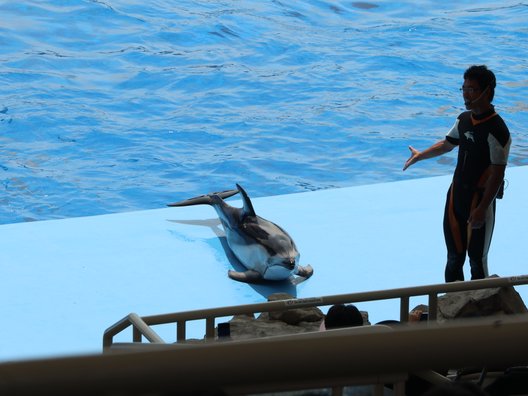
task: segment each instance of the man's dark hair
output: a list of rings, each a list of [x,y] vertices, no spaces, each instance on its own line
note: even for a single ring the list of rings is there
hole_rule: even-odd
[[[363,318],[361,314],[357,308],[353,305],[336,304],[331,307],[325,317],[325,328],[328,329],[348,327],[361,326],[363,325]]]
[[[466,70],[464,74],[464,79],[473,80],[477,81],[481,90],[489,89],[490,95],[490,101],[491,103],[494,97],[494,92],[496,85],[496,78],[493,72],[488,69],[486,65],[473,65]]]

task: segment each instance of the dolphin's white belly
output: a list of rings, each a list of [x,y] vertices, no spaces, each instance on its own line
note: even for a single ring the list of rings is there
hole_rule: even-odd
[[[249,244],[236,233],[231,230],[225,234],[230,248],[237,258],[247,269],[256,271],[260,273],[265,280],[281,280],[286,279],[291,275],[297,271],[297,261],[293,270],[280,265],[272,265],[273,260],[272,260],[268,251],[261,245],[257,243]]]
[[[263,275],[266,273],[269,256],[268,252],[260,245],[256,243],[248,244],[247,241],[240,237],[238,233],[231,230],[227,230],[226,235],[227,243],[232,251],[238,259],[247,269],[256,271]]]

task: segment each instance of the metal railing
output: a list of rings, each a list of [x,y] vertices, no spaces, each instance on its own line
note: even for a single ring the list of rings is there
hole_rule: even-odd
[[[34,394],[56,396],[70,395],[83,396],[118,394],[127,396],[166,393],[185,394],[200,391],[223,391],[230,395],[235,395],[301,389],[309,389],[356,384],[396,384],[394,395],[404,395],[403,384],[409,373],[464,367],[510,367],[527,363],[528,344],[524,341],[528,332],[528,315],[511,315],[501,318],[494,317],[459,320],[444,324],[430,323],[418,323],[412,326],[401,326],[390,331],[369,331],[369,326],[356,330],[350,328],[286,336],[266,337],[257,339],[193,344],[175,344],[171,345],[149,344],[152,348],[139,351],[5,363],[0,365],[0,395],[30,396]]]
[[[140,317],[136,314],[131,313],[107,329],[103,336],[103,350],[111,348],[114,342],[114,337],[129,327],[133,327],[133,343],[141,343],[144,338],[153,343],[161,343],[165,342],[150,326],[169,324],[176,324],[176,341],[181,342],[186,340],[186,328],[187,322],[195,320],[205,320],[205,333],[206,339],[214,339],[215,333],[215,320],[219,318],[247,314],[252,314],[264,312],[283,311],[294,308],[306,307],[325,306],[336,304],[367,302],[396,299],[400,299],[400,322],[407,322],[409,315],[409,303],[411,297],[428,296],[429,320],[436,320],[438,307],[438,294],[483,289],[504,287],[528,284],[528,275],[508,277],[496,277],[472,281],[448,283],[375,291],[307,298],[294,299],[207,309]]]

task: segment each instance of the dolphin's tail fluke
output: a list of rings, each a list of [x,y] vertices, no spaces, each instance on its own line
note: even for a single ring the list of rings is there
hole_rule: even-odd
[[[207,204],[211,205],[213,201],[212,197],[216,195],[217,196],[223,199],[225,199],[237,194],[239,192],[238,188],[233,190],[228,190],[220,192],[217,192],[192,198],[177,202],[168,204],[166,206],[173,207],[189,206],[196,205]]]

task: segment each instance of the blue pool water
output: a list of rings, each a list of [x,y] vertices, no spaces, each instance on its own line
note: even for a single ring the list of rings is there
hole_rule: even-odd
[[[225,1],[47,0],[0,3],[0,224],[137,210],[161,207],[168,202],[241,184],[255,197],[447,174],[452,170],[454,156],[433,160],[401,172],[410,144],[422,148],[441,138],[463,108],[459,88],[464,69],[471,64],[486,64],[497,73],[496,105],[512,131],[511,166],[528,164],[528,107],[526,100],[528,81],[528,3],[517,1],[419,1],[263,1],[259,0]]]

